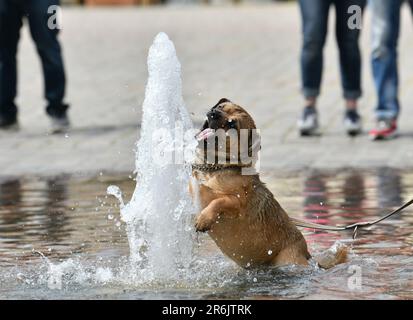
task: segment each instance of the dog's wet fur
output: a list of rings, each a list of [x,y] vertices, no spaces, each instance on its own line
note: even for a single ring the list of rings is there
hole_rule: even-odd
[[[207,232],[224,254],[241,266],[245,268],[294,264],[299,265],[307,265],[311,257],[304,237],[275,198],[271,192],[260,179],[259,174],[243,175],[241,170],[234,170],[234,165],[227,167],[223,166],[218,170],[211,171],[194,169],[193,174],[198,182],[201,211],[196,218],[195,229],[199,232]],[[207,114],[207,118],[201,130],[210,129],[238,130],[245,129],[257,129],[254,120],[245,109],[227,99],[221,99]],[[347,250],[342,248],[337,253],[321,255],[316,259],[321,267],[328,268],[345,261],[347,256]],[[197,160],[199,164],[206,160],[202,155]],[[204,147],[202,142],[199,148]]]

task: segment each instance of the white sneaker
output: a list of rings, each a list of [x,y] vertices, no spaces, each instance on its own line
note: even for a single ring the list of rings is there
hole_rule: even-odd
[[[65,133],[70,129],[70,122],[67,116],[68,115],[65,115],[61,117],[50,117],[51,119],[51,129],[50,131],[52,134]]]
[[[319,127],[318,122],[318,117],[316,109],[313,107],[305,107],[302,116],[300,120],[299,118],[297,125],[301,135],[306,136],[313,135],[317,133]]]
[[[344,126],[348,135],[353,136],[360,134],[362,131],[362,123],[361,118],[356,110],[347,110],[345,115],[344,122]]]

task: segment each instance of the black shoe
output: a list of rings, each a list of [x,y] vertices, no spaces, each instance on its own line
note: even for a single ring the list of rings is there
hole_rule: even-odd
[[[0,115],[0,130],[10,130],[17,129],[18,127],[17,117],[15,116],[6,116]]]
[[[344,125],[348,135],[352,136],[356,136],[362,132],[362,123],[361,118],[357,111],[358,110],[347,110],[345,114],[344,121]]]
[[[298,121],[298,128],[302,136],[307,136],[314,135],[318,133],[319,124],[318,123],[318,117],[317,112],[315,107],[311,106],[308,106],[304,108],[304,110],[302,116]]]

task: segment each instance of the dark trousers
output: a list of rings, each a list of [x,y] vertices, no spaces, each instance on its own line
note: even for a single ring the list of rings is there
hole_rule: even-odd
[[[50,28],[49,20],[53,13],[48,13],[49,6],[60,5],[60,0],[0,0],[0,115],[7,117],[15,117],[17,113],[17,109],[14,103],[17,93],[17,66],[16,57],[18,44],[23,17],[27,17],[31,35],[34,41],[41,60],[44,77],[45,87],[45,97],[48,102],[47,111],[50,115],[58,116],[65,113],[67,106],[63,105],[63,100],[65,92],[65,73],[61,50],[57,37],[59,29],[55,28]]]
[[[335,32],[340,55],[340,66],[343,91],[345,99],[358,99],[361,95],[361,57],[358,42],[360,31],[359,29],[349,29],[348,22],[353,13],[348,13],[349,6],[356,5],[364,9],[367,0],[299,0],[302,18],[303,44],[301,58],[302,89],[305,97],[316,97],[319,95],[322,76],[323,64],[323,50],[328,28],[328,22],[329,10],[332,4],[335,4],[336,16],[336,25]]]

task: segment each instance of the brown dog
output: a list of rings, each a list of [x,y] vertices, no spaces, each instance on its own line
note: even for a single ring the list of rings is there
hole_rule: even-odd
[[[245,268],[267,265],[281,265],[292,264],[307,265],[311,256],[308,251],[306,242],[303,236],[280,205],[275,199],[273,195],[260,180],[258,173],[244,175],[242,170],[254,165],[254,160],[246,164],[241,159],[242,148],[238,148],[235,162],[233,153],[229,152],[230,147],[234,146],[234,142],[227,139],[224,146],[226,163],[218,163],[217,158],[211,163],[206,160],[208,151],[207,145],[212,143],[216,146],[211,150],[219,153],[223,149],[216,145],[214,134],[218,128],[225,132],[237,132],[239,137],[242,129],[248,130],[248,152],[250,152],[256,127],[253,119],[243,108],[231,102],[227,99],[222,99],[207,113],[207,119],[198,137],[202,141],[198,150],[198,156],[193,167],[193,174],[198,182],[199,187],[200,203],[202,211],[197,217],[195,226],[197,231],[208,233],[222,251],[239,265]],[[339,250],[335,255],[325,255],[317,260],[321,266],[327,268],[344,261],[346,257],[346,250]]]

